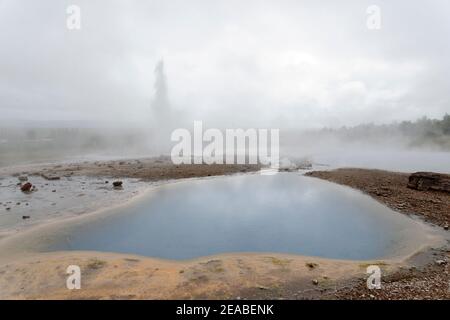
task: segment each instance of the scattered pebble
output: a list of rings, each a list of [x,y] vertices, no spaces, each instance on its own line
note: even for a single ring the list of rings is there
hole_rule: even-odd
[[[24,192],[28,192],[32,190],[33,185],[30,183],[28,182],[22,185],[21,186],[21,191]]]
[[[438,265],[442,266],[447,264],[447,261],[442,259],[438,260],[437,260],[434,262]]]
[[[121,188],[123,186],[123,182],[121,181],[114,181],[113,184],[114,188]]]
[[[308,262],[307,264],[306,262],[306,265],[309,269],[313,269],[317,267],[319,265],[316,263],[312,262]]]

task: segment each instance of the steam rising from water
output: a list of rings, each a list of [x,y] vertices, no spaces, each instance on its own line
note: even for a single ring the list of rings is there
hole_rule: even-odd
[[[151,104],[151,109],[153,116],[153,128],[166,127],[171,124],[172,115],[171,112],[168,94],[167,79],[164,70],[164,61],[160,60],[157,64],[154,71],[155,75],[155,82],[154,87],[155,91],[153,100]]]
[[[107,6],[103,2],[81,1],[82,30],[69,31],[63,18],[68,4],[49,0],[34,1],[1,1],[0,20],[0,146],[0,165],[86,156],[129,157],[168,154],[171,148],[170,134],[174,128],[192,129],[194,119],[203,121],[205,128],[232,129],[280,129],[281,156],[293,156],[326,159],[357,158],[359,153],[368,158],[367,165],[379,168],[381,159],[388,159],[398,152],[411,155],[403,158],[421,159],[417,152],[431,155],[439,152],[445,160],[450,149],[450,117],[442,119],[449,106],[449,62],[450,48],[442,39],[449,39],[450,23],[445,16],[450,4],[440,0],[423,6],[420,0],[379,1],[383,21],[388,22],[377,32],[366,28],[366,5],[357,0],[348,0],[338,6],[331,0],[318,3],[310,1],[184,1],[108,1]],[[441,121],[428,120],[384,126],[394,121],[414,120],[424,115]],[[429,164],[442,162],[423,158],[420,168],[435,168]],[[374,121],[376,125],[341,128]],[[25,50],[21,39],[28,39]],[[321,130],[326,125],[334,130]]]

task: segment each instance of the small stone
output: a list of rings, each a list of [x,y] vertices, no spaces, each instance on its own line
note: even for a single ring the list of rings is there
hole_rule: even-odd
[[[60,180],[60,177],[54,174],[42,173],[41,176],[45,179],[50,181],[59,180]]]
[[[446,230],[450,229],[449,228],[449,225],[447,224],[445,224],[443,228]]]
[[[28,219],[30,219],[30,216],[22,216],[22,218],[23,220]]]
[[[52,190],[53,193],[57,192],[55,191],[57,190]]]
[[[306,265],[309,269],[313,269],[317,267],[319,265],[316,263],[312,262],[308,262],[307,264],[306,262]]]
[[[114,180],[113,185],[115,188],[118,188],[122,187],[123,183],[122,181],[115,181]]]
[[[319,283],[320,282],[316,279],[313,279],[312,282],[314,285],[318,285]]]
[[[447,263],[447,261],[445,260],[440,259],[442,260],[436,260],[435,263],[440,266],[446,265]]]
[[[9,207],[4,208],[8,211],[10,211],[12,209]]]
[[[31,191],[31,190],[33,186],[31,183],[28,182],[22,185],[21,186],[21,191],[23,192],[27,192]]]

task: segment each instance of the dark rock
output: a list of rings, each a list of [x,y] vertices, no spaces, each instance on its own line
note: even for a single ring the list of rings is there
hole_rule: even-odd
[[[28,219],[30,219],[30,216],[22,216],[22,218],[23,220]]]
[[[319,283],[320,282],[316,279],[313,279],[312,282],[314,285],[318,285]]]
[[[261,290],[267,290],[270,289],[264,286],[259,286],[258,288]]]
[[[317,267],[319,265],[316,263],[312,262],[308,262],[307,264],[306,262],[306,265],[309,269],[313,269]]]
[[[24,192],[30,192],[33,186],[30,182],[28,182],[22,185],[21,186],[21,191]]]
[[[450,175],[446,174],[437,173],[429,172],[417,172],[410,175],[407,187],[413,189],[421,191],[433,190],[440,191],[450,192]]]
[[[121,181],[115,181],[114,180],[113,185],[115,188],[119,188],[123,186],[123,182]]]

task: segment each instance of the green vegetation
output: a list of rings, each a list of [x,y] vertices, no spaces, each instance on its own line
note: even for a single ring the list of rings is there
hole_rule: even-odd
[[[332,129],[326,128],[321,130],[321,134],[331,135],[335,136],[345,141],[359,141],[363,140],[369,142],[381,143],[390,141],[403,143],[406,147],[430,147],[435,149],[450,150],[450,115],[446,114],[441,120],[437,119],[431,119],[423,117],[415,121],[405,121],[388,124],[377,125],[372,123],[359,125],[352,127],[342,127],[338,129]]]

